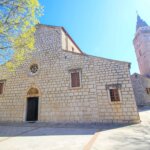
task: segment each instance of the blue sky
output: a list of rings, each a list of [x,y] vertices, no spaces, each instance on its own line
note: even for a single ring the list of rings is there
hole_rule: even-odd
[[[44,15],[41,19],[41,23],[51,25],[64,26],[69,33],[82,50],[86,53],[97,56],[114,59],[131,62],[132,64],[131,69],[131,73],[139,72],[135,54],[133,44],[132,42],[135,34],[136,20],[136,10],[139,14],[150,26],[150,0],[40,0],[40,2],[44,7]]]

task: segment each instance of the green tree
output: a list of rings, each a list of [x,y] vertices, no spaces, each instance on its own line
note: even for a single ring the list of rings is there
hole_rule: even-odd
[[[33,51],[35,48],[34,49],[35,41],[34,35],[35,29],[35,25],[39,23],[39,17],[41,16],[42,12],[42,8],[39,3],[38,0],[0,0],[0,64],[5,64],[8,69],[13,70],[23,62],[28,55],[27,54]],[[10,60],[11,58],[11,61],[7,61]]]

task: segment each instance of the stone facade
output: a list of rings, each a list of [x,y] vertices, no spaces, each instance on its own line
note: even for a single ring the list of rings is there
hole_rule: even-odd
[[[150,77],[150,58],[149,60],[150,56],[150,28],[138,15],[137,20],[137,29],[134,40],[133,39],[134,48],[135,46],[135,51],[137,58],[138,63],[141,75],[143,75],[149,77]]]
[[[37,50],[17,69],[15,73],[7,72],[3,66],[3,70],[0,74],[1,81],[4,81],[4,89],[3,94],[0,95],[0,121],[11,121],[22,122],[26,121],[27,111],[27,101],[28,97],[39,97],[38,112],[38,121],[41,122],[66,123],[108,123],[114,122],[119,123],[125,123],[130,122],[135,123],[139,122],[139,116],[138,114],[132,87],[129,70],[130,64],[126,62],[117,61],[88,55],[82,52],[65,30],[61,27],[55,27],[43,25],[39,25],[36,32],[36,44]],[[80,70],[81,80],[81,85],[77,88],[73,88],[69,85],[71,81],[70,76],[70,71],[75,69]],[[116,86],[118,84],[120,99],[120,101],[112,102],[110,99],[109,88]],[[38,71],[33,74],[30,69],[33,64],[38,64]],[[34,93],[31,88],[37,89]]]
[[[133,43],[135,48],[135,52],[137,57],[137,61],[139,66],[140,71],[140,75],[136,73],[131,76],[134,92],[137,104],[138,105],[149,105],[150,103],[150,95],[148,91],[147,93],[147,89],[150,89],[150,28],[146,22],[141,19],[139,15],[137,17],[137,22],[135,38],[134,37]]]
[[[149,92],[148,94],[146,89],[150,87],[150,79],[139,74],[136,73],[131,76],[133,88],[134,89],[135,97],[136,101],[138,106],[146,105],[150,105],[150,94]]]

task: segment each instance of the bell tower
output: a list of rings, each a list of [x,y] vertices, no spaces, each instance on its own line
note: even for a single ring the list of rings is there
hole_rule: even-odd
[[[144,20],[143,21],[139,15],[137,15],[137,19],[136,32],[135,37],[133,41],[134,46],[137,59],[141,75],[143,75],[149,77],[150,77],[150,26],[148,26],[148,25]]]

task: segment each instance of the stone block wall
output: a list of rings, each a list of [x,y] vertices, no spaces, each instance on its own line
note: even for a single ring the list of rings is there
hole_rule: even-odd
[[[150,88],[150,79],[141,75],[140,75],[136,73],[132,75],[131,78],[134,91],[136,102],[138,106],[146,105],[150,105],[150,93],[149,95],[146,91],[146,88]]]
[[[53,28],[42,27],[36,34],[37,42],[37,51],[33,52],[32,57],[27,59],[16,71],[15,74],[4,69],[0,74],[0,79],[5,80],[5,86],[4,93],[0,97],[0,121],[16,121],[21,122],[26,121],[27,107],[27,94],[30,88],[37,88],[39,92],[38,96],[39,100],[38,121],[41,122],[66,123],[70,122],[77,123],[90,123],[94,122],[107,123],[115,122],[120,123],[125,123],[130,122],[135,123],[139,122],[139,116],[138,114],[129,73],[129,63],[111,60],[93,56],[71,52],[62,49],[61,30],[60,28],[53,29]],[[121,86],[120,92],[121,96],[121,100],[118,102],[111,102],[108,90],[105,85],[120,84]],[[77,88],[70,88],[70,69],[76,69],[81,68],[81,87]],[[35,63],[38,64],[38,70],[36,74],[31,74],[30,70],[30,66]]]

